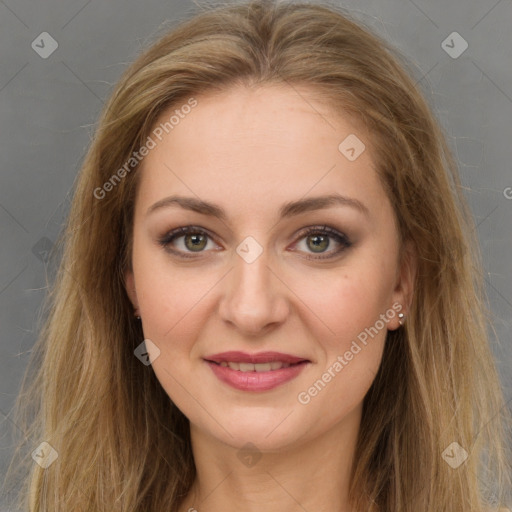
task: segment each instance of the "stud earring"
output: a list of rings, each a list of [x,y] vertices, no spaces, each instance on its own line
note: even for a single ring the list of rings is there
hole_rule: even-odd
[[[405,315],[403,313],[399,313],[398,315],[399,321],[399,325],[402,326],[403,324],[404,318],[405,320]]]

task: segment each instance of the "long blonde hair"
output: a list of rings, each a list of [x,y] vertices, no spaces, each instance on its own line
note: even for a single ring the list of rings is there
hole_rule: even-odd
[[[45,312],[48,317],[32,355],[18,400],[15,422],[25,434],[14,457],[30,465],[20,499],[31,512],[176,510],[196,477],[187,420],[165,393],[150,366],[142,365],[133,353],[144,337],[124,287],[124,269],[130,265],[132,220],[138,173],[135,165],[100,198],[98,192],[145,142],[162,110],[238,84],[250,86],[277,83],[308,86],[337,111],[352,115],[368,127],[377,170],[396,214],[402,242],[411,241],[419,257],[414,297],[405,328],[388,333],[382,365],[366,398],[351,483],[354,510],[389,512],[478,512],[504,503],[510,479],[505,438],[508,416],[486,333],[491,321],[482,284],[482,264],[471,216],[462,192],[457,169],[441,129],[411,76],[404,58],[343,11],[329,4],[259,1],[209,7],[164,35],[127,69],[104,108],[77,181],[68,222],[61,241],[61,262]],[[45,470],[33,462],[30,453],[43,440],[57,451],[58,458]],[[469,454],[467,460],[455,469],[445,459],[462,448]]]

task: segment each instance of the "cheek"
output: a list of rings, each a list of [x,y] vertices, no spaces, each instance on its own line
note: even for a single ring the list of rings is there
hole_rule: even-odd
[[[206,291],[213,287],[215,283],[215,277],[210,273],[190,270],[175,265],[171,265],[164,253],[143,247],[134,251],[133,267],[135,276],[139,307],[143,321],[144,333],[147,338],[158,340],[162,343],[165,339],[174,338],[185,339],[184,332],[196,323],[192,320],[204,302]]]
[[[317,370],[313,379],[301,390],[304,394],[298,397],[299,404],[314,403],[323,410],[322,414],[333,419],[354,407],[361,401],[372,383],[380,365],[387,332],[388,321],[393,319],[395,313],[389,302],[393,286],[393,269],[390,261],[377,261],[373,258],[366,259],[362,257],[352,264],[347,264],[345,268],[314,280],[316,286],[307,288],[304,280],[297,290],[297,295],[305,298],[304,303],[316,314],[303,315],[310,319],[309,327],[318,343],[320,350]],[[325,401],[339,401],[340,408],[325,408]]]
[[[202,278],[196,274],[163,265],[143,265],[142,259],[139,270],[137,288],[140,310],[143,321],[144,338],[152,341],[158,348],[157,356],[152,362],[152,368],[158,380],[167,394],[186,416],[200,423],[203,419],[190,396],[201,396],[201,383],[198,378],[191,379],[191,374],[196,375],[200,362],[193,357],[195,343],[198,338],[204,320],[208,315],[206,309],[208,300],[204,293],[215,284],[211,276]]]
[[[343,269],[323,275],[319,274],[313,279],[297,281],[294,290],[311,312],[308,316],[311,322],[310,328],[316,331],[317,336],[328,353],[344,351],[350,347],[352,341],[359,336],[364,339],[365,329],[372,327],[391,306],[389,302],[392,290],[391,269],[383,269],[378,265],[368,265],[361,261],[356,265],[348,265]],[[383,331],[384,337],[386,329],[379,323],[377,328]]]
[[[334,424],[360,404],[374,380],[381,362],[387,333],[387,324],[380,316],[390,310],[387,301],[389,288],[368,270],[365,274],[347,273],[335,279],[330,279],[321,293],[310,295],[310,308],[319,314],[310,327],[321,349],[317,369],[296,397],[301,407],[315,418],[321,416],[324,424]]]

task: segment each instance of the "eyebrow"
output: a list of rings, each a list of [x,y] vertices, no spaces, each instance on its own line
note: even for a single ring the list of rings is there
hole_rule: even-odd
[[[338,206],[350,207],[369,217],[370,215],[369,209],[360,201],[354,198],[346,197],[335,193],[328,195],[320,196],[297,200],[283,204],[279,211],[279,217],[282,219],[287,218],[307,212]],[[196,212],[201,214],[215,217],[223,221],[227,221],[227,215],[224,209],[218,205],[194,197],[174,196],[169,196],[157,202],[147,209],[146,216],[160,209],[175,206],[179,206],[184,209]]]

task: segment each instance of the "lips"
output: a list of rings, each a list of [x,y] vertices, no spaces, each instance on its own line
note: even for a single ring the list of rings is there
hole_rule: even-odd
[[[254,354],[248,354],[243,352],[231,351],[208,356],[204,359],[216,377],[226,384],[237,389],[245,391],[268,391],[297,377],[311,361],[307,359],[278,352],[266,352]]]

